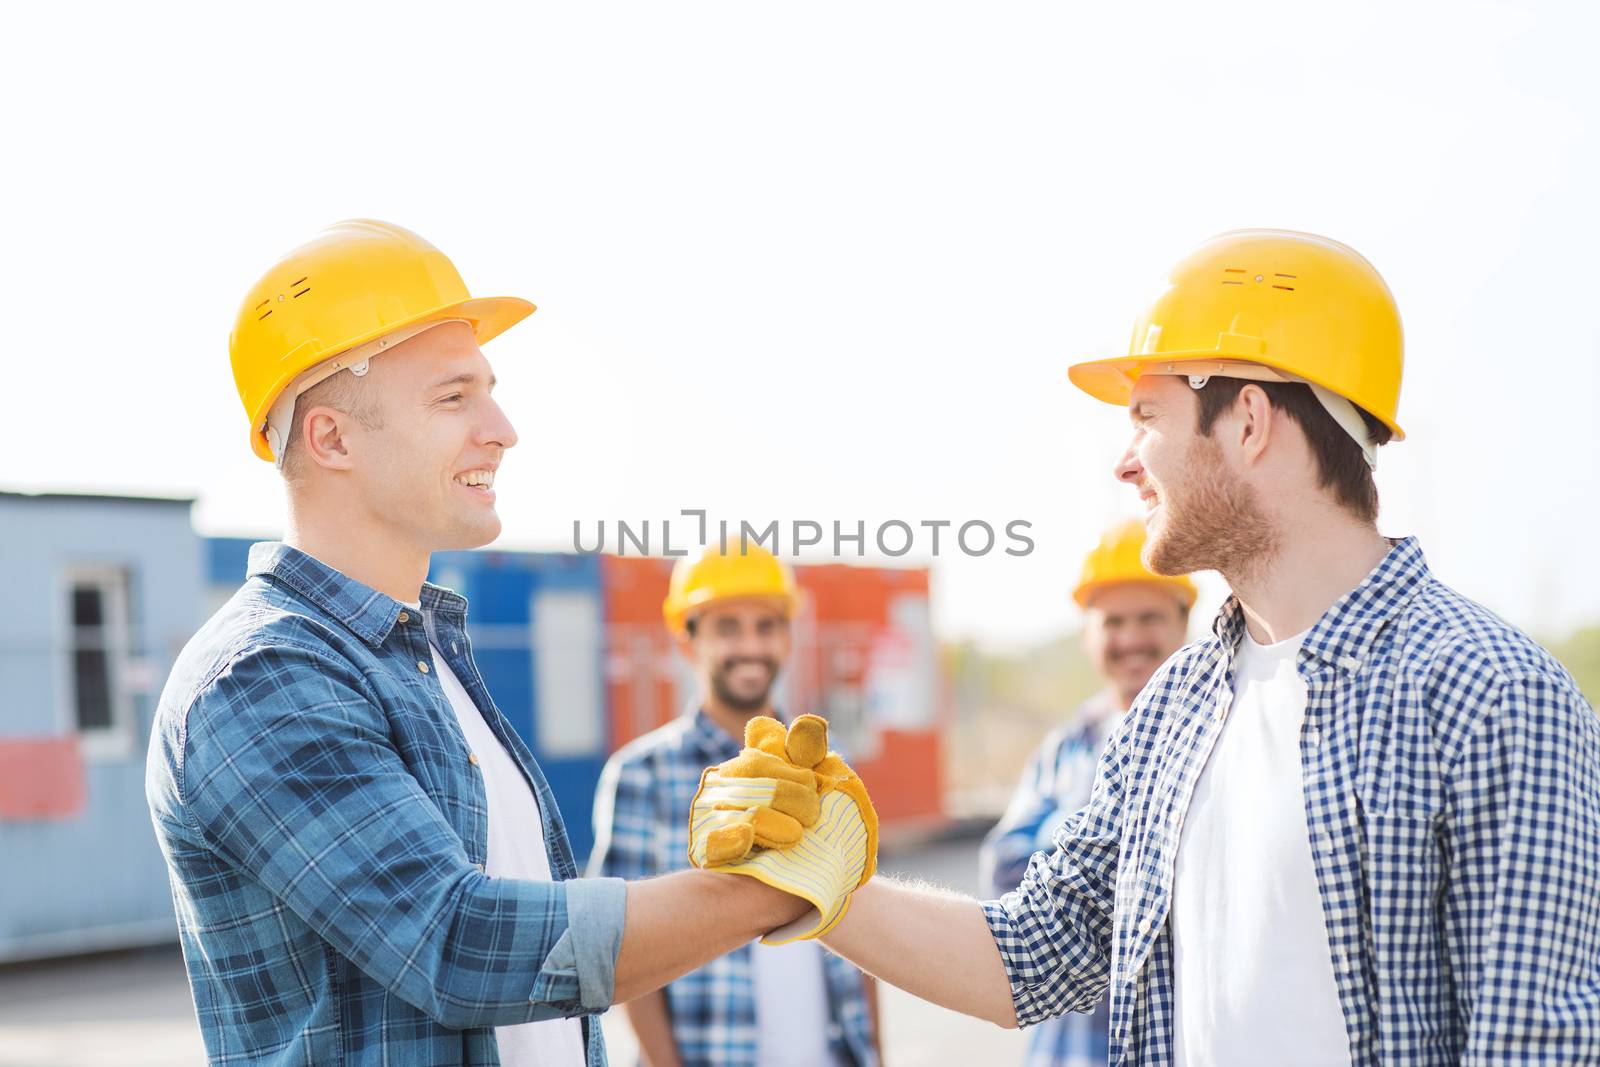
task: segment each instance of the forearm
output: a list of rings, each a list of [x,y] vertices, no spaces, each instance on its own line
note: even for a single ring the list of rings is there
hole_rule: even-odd
[[[623,1006],[638,1039],[644,1064],[648,1067],[680,1067],[681,1061],[678,1054],[672,1032],[665,991],[658,990],[642,995]]]
[[[700,870],[686,870],[639,882],[628,882],[626,910],[622,941],[617,959],[614,1001],[627,1001],[653,990],[759,936],[800,917],[810,907],[804,900],[771,888],[751,877]]]
[[[845,957],[870,974],[930,1002],[1010,1028],[1017,1027],[1009,980],[979,902],[953,893],[904,885],[879,877],[857,890],[843,919],[823,940],[829,949]]]

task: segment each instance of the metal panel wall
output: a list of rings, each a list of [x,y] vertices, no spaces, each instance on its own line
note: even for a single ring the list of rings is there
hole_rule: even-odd
[[[468,625],[476,660],[496,705],[533,752],[553,790],[577,857],[586,856],[593,843],[592,810],[594,790],[610,744],[603,681],[603,614],[599,560],[596,556],[479,551],[436,554],[429,580],[459,591],[469,599]]]
[[[158,692],[179,649],[202,621],[202,548],[189,523],[189,501],[0,494],[0,556],[12,609],[0,615],[0,691],[6,698],[0,717],[0,739],[72,738],[77,728],[72,696],[71,629],[68,575],[96,567],[125,576],[127,645],[111,677],[128,712],[126,732],[109,743],[81,743],[83,792],[81,809],[55,817],[0,818],[0,961],[163,941],[176,937],[169,883],[144,800],[145,753]],[[40,797],[42,812],[54,811],[48,797]]]

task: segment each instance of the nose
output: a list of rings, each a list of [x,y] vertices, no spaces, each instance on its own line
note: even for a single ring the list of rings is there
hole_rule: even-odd
[[[1137,484],[1143,475],[1144,469],[1138,457],[1135,438],[1114,465],[1113,472],[1117,480],[1131,484]]]
[[[501,407],[491,397],[488,401],[487,417],[480,433],[480,442],[486,445],[496,445],[503,450],[512,448],[518,441],[517,433]]]
[[[1147,643],[1138,622],[1130,620],[1123,625],[1108,629],[1108,646],[1113,653],[1121,653],[1135,649]]]

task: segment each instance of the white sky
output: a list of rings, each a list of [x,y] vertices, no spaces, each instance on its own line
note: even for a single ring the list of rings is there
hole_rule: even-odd
[[[35,5],[10,11],[0,50],[5,299],[9,396],[0,425],[0,488],[196,492],[205,532],[275,534],[280,517],[277,477],[248,453],[225,340],[243,291],[277,255],[336,219],[371,215],[415,228],[452,256],[476,295],[527,295],[541,311],[487,349],[521,438],[497,481],[508,547],[570,548],[572,520],[667,518],[691,506],[733,519],[1030,519],[1038,549],[1028,558],[939,559],[937,617],[942,634],[1011,643],[1050,635],[1075,621],[1066,590],[1097,531],[1136,503],[1108,472],[1128,433],[1124,414],[1075,392],[1064,373],[1073,356],[1118,353],[1152,279],[1198,240],[1243,225],[1327,232],[1374,260],[1400,300],[1409,350],[1400,417],[1411,440],[1383,451],[1384,532],[1419,534],[1440,577],[1542,635],[1600,617],[1600,582],[1592,556],[1600,519],[1600,325],[1595,249],[1600,246],[1600,71],[1595,17],[1582,4],[1058,5],[843,4],[519,4]]]

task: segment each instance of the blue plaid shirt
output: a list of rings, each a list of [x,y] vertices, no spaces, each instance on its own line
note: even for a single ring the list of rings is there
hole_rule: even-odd
[[[635,880],[687,867],[689,811],[704,768],[738,755],[740,745],[699,710],[635,740],[613,755],[603,771],[595,802],[596,846],[589,865],[589,873]],[[756,1067],[757,1025],[752,952],[761,950],[747,944],[669,984],[665,989],[675,1044],[686,1067]],[[878,1067],[861,973],[851,963],[824,951],[824,972],[829,1015],[827,1035],[836,1063]]]
[[[998,895],[1018,886],[1035,851],[1051,848],[1056,830],[1090,800],[1098,762],[1119,716],[1113,696],[1104,691],[1082,704],[1068,721],[1050,732],[1030,757],[1002,820],[987,834],[980,852],[980,880]],[[1107,1067],[1109,1043],[1109,1002],[1102,997],[1089,1013],[1071,1012],[1042,1021],[1030,1028],[1024,1067]]]
[[[464,599],[439,587],[424,586],[422,619],[387,597],[282,544],[253,546],[247,583],[186,645],[162,694],[149,753],[146,793],[170,872],[186,965],[211,1064],[420,1066],[498,1064],[494,1026],[603,1011],[611,1001],[626,896],[621,881],[574,881],[575,863],[552,794],[529,752],[492,703],[471,657]],[[430,637],[526,776],[539,804],[553,883],[486,877],[487,802],[482,777],[430,663]],[[590,1067],[606,1062],[599,1027],[592,1016],[583,1022]]]
[[[1414,538],[1398,542],[1373,572],[1323,616],[1305,638],[1297,664],[1309,691],[1301,742],[1305,808],[1336,982],[1354,1067],[1600,1063],[1600,722],[1562,666],[1530,639],[1432,578]],[[1112,1064],[1165,1067],[1173,1062],[1174,962],[1168,919],[1183,815],[1232,699],[1231,661],[1245,627],[1239,604],[1228,601],[1211,637],[1177,652],[1147,685],[1099,764],[1093,798],[1056,833],[1053,851],[1035,854],[1018,889],[983,906],[1010,979],[1018,1020],[1025,1025],[1091,1005],[1110,986]]]

